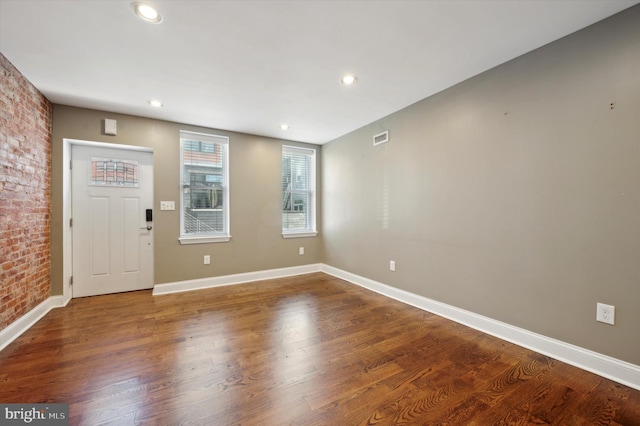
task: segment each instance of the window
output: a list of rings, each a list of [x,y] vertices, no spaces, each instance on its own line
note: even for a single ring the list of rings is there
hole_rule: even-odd
[[[181,131],[180,135],[181,147],[181,227],[180,243],[184,244],[217,242],[224,242],[229,241],[229,202],[228,179],[228,137]]]
[[[282,229],[284,238],[313,236],[317,235],[315,220],[315,150],[289,146],[283,146],[282,151]]]
[[[100,158],[91,158],[90,182],[89,185],[94,186],[136,187],[139,187],[138,178],[138,162],[131,160],[108,159]]]

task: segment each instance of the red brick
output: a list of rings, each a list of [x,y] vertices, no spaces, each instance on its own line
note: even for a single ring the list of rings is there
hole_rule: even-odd
[[[0,330],[17,320],[46,299],[50,292],[50,191],[51,171],[50,167],[51,147],[51,103],[0,53]]]

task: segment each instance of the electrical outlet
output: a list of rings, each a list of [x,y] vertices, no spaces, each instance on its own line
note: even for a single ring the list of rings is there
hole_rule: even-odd
[[[390,260],[389,267],[390,271],[394,271],[394,273],[396,269],[396,265],[394,260]]]
[[[204,258],[204,263],[205,265],[209,265],[210,263],[210,255],[205,255]]]
[[[299,247],[299,255],[304,255],[304,247]]]
[[[596,320],[607,324],[614,325],[615,323],[615,306],[605,304],[601,303],[597,303],[597,313]]]

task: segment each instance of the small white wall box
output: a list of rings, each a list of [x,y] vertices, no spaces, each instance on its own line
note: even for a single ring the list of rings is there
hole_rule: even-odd
[[[117,121],[113,119],[104,119],[104,131],[105,135],[117,135]]]
[[[389,141],[389,131],[387,130],[385,131],[380,133],[373,136],[373,144],[374,146],[379,145],[385,143]]]

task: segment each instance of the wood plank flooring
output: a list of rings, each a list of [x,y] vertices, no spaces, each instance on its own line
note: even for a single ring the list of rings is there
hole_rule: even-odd
[[[0,403],[69,403],[71,425],[423,425],[640,425],[640,392],[374,293],[320,272],[296,277],[155,297],[144,291],[71,300],[68,307],[54,310],[0,353]]]

